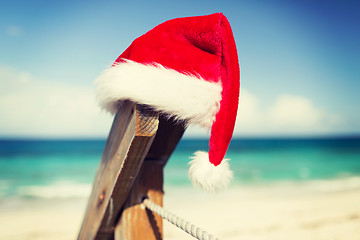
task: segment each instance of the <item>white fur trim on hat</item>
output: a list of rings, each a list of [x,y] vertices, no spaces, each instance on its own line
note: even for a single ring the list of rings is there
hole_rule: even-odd
[[[230,168],[228,161],[230,159],[223,159],[221,163],[217,166],[213,165],[209,160],[209,156],[207,152],[197,151],[190,162],[189,177],[193,184],[197,185],[206,190],[210,192],[215,192],[226,188],[230,183],[233,177],[233,173]]]
[[[112,113],[116,113],[118,101],[125,100],[130,100],[142,104],[150,105],[156,110],[180,120],[187,120],[188,123],[195,123],[210,129],[220,108],[221,93],[222,89],[220,81],[214,81],[210,82],[206,81],[199,76],[196,76],[166,68],[157,63],[147,65],[128,60],[125,60],[104,71],[95,81],[96,87],[96,96],[100,106]]]

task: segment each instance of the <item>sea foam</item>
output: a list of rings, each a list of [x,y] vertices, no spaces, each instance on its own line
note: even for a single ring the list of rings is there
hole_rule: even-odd
[[[338,192],[351,190],[358,189],[360,188],[360,177],[356,176],[351,176],[353,177],[340,178],[336,179],[320,180],[313,180],[308,182],[308,187],[313,190],[323,192]]]
[[[59,181],[49,185],[37,185],[23,186],[18,188],[17,192],[20,197],[26,197],[37,198],[50,199],[59,198],[63,199],[68,198],[85,198],[89,197],[91,189],[92,184],[79,183],[64,181]]]

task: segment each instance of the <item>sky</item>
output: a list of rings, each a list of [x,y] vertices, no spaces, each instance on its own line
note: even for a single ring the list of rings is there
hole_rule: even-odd
[[[188,1],[114,1],[33,1],[1,0],[0,5],[0,137],[39,137],[43,138],[92,137],[107,137],[113,117],[99,109],[95,100],[93,81],[130,45],[133,40],[164,21],[178,17],[195,16],[223,12],[231,24],[237,46],[240,65],[240,102],[234,137],[286,136],[360,135],[360,27],[360,3],[356,1],[241,1]],[[207,136],[209,132],[192,125],[185,134],[189,137]]]

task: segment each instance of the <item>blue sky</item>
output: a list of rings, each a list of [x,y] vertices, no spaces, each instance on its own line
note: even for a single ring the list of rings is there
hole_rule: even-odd
[[[0,136],[55,137],[106,137],[112,120],[111,116],[99,111],[94,100],[93,80],[119,56],[133,40],[158,24],[173,18],[224,12],[232,26],[237,46],[241,69],[241,92],[238,118],[235,132],[235,136],[360,134],[360,128],[360,80],[360,15],[360,4],[355,1],[168,1],[18,1],[0,1]],[[206,131],[191,127],[187,136],[205,135]]]

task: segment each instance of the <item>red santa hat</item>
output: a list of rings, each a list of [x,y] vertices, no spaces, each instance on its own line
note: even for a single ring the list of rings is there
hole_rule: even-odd
[[[233,174],[229,167],[228,160],[224,158],[232,136],[237,112],[240,83],[239,78],[239,68],[237,52],[230,24],[222,12],[210,15],[193,17],[179,18],[164,22],[138,38],[121,54],[112,67],[102,73],[95,82],[97,99],[101,107],[113,113],[117,111],[118,101],[129,100],[142,104],[150,105],[159,112],[191,124],[197,124],[212,130],[209,142],[209,152],[196,152],[190,163],[189,176],[192,182],[210,191],[216,191],[224,188],[230,183]]]

